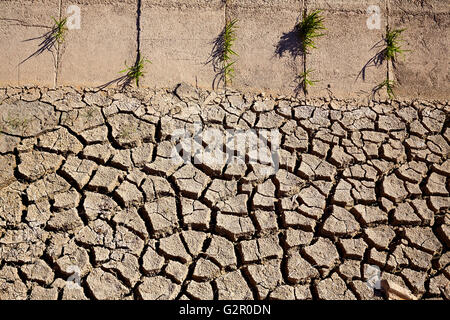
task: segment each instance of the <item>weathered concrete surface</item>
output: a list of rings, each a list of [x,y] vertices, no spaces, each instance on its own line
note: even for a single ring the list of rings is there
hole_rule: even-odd
[[[94,0],[62,0],[62,16],[69,16],[66,11],[71,4],[79,7],[81,11],[81,29],[67,30],[67,37],[60,50],[60,63],[58,71],[58,84],[82,86],[88,84],[92,86],[99,86],[125,75],[118,72],[135,64],[137,49],[137,33],[136,24],[137,0],[107,2]]]
[[[302,60],[298,44],[299,38],[296,32],[295,27],[301,13],[302,6],[301,1],[295,0],[269,1],[259,0],[257,1],[233,1],[229,9],[229,19],[238,19],[237,24],[235,50],[239,56],[235,58],[235,75],[231,87],[248,91],[285,92],[293,92],[296,88],[296,77],[302,69]]]
[[[381,295],[368,285],[368,281],[385,280],[397,291],[408,292],[416,299],[448,299],[450,276],[450,221],[449,216],[450,136],[448,103],[431,102],[426,100],[358,103],[354,100],[312,99],[279,96],[264,98],[260,94],[212,92],[181,84],[170,91],[145,89],[124,91],[63,88],[16,88],[0,89],[0,299],[360,299],[365,300],[397,297],[388,290]],[[245,141],[242,132],[249,133],[249,141],[260,140],[251,129],[264,136],[265,129],[275,129],[280,135],[280,147],[272,150],[259,142],[260,157],[255,157],[254,146],[239,148],[221,137],[227,131],[228,137]],[[196,136],[194,141],[210,150],[185,157],[190,141],[174,139],[177,128],[196,133],[199,127],[213,135]],[[224,143],[240,161],[228,163],[211,155],[224,149]],[[269,151],[274,151],[280,165],[270,164]],[[228,129],[239,129],[236,137]],[[380,268],[380,275],[369,272]]]
[[[142,54],[152,62],[146,69],[148,75],[144,78],[143,85],[151,87],[163,87],[172,86],[182,81],[205,88],[212,88],[216,75],[213,65],[214,61],[212,55],[215,41],[222,31],[225,24],[224,5],[221,0],[206,1],[208,0],[194,1],[187,0],[177,1],[142,0],[141,13],[141,46]]]
[[[439,13],[422,10],[413,10],[405,14],[407,5],[399,6],[398,7],[392,6],[392,13],[390,19],[391,28],[396,29],[407,28],[402,34],[402,48],[409,51],[399,56],[398,62],[393,69],[393,74],[398,84],[396,93],[400,98],[409,97],[444,99],[448,99],[450,90],[450,75],[449,70],[450,64],[448,44],[450,41],[450,12],[448,11]],[[450,2],[447,1],[447,8],[450,8]]]
[[[59,0],[53,0],[27,1],[5,0],[0,2],[0,62],[0,85],[26,85],[33,84],[37,85],[50,86],[54,85],[56,66],[56,48],[51,48],[51,51],[44,49],[42,53],[31,56],[39,50],[41,44],[46,37],[42,37],[51,30],[53,23],[52,16],[59,17]],[[28,61],[23,61],[29,57]]]
[[[0,85],[53,85],[100,86],[121,77],[120,71],[135,63],[139,48],[143,57],[152,61],[144,67],[146,75],[140,82],[143,87],[166,88],[183,81],[201,88],[221,87],[222,76],[214,45],[225,25],[226,17],[238,20],[237,38],[234,49],[239,55],[235,63],[236,77],[229,87],[244,91],[292,95],[299,92],[298,75],[305,69],[312,70],[311,79],[320,81],[308,91],[312,97],[365,98],[371,94],[373,89],[384,80],[387,72],[386,62],[378,67],[369,67],[360,74],[363,68],[378,51],[373,46],[383,39],[386,24],[393,28],[407,28],[404,34],[406,53],[398,62],[391,75],[397,82],[396,93],[400,99],[448,99],[449,85],[448,66],[449,15],[450,1],[446,0],[411,1],[407,0],[307,0],[274,0],[194,1],[130,0],[124,1],[88,0],[54,0],[24,1],[6,0],[0,2],[0,57],[3,62],[0,68]],[[52,16],[58,19],[71,15],[66,11],[69,5],[77,5],[81,11],[81,30],[67,30],[65,40],[57,51],[55,46],[51,52],[47,50],[18,66],[20,62],[39,49],[40,37],[50,30],[53,25]],[[303,61],[295,28],[305,8],[310,11],[323,8],[327,36],[317,39],[318,49],[313,50]],[[373,5],[380,6],[381,29],[369,29],[366,24],[371,15],[366,10]],[[385,90],[381,90],[378,98],[386,98]]]
[[[342,98],[356,96],[367,96],[371,94],[373,88],[384,80],[386,76],[386,65],[374,66],[370,61],[372,57],[376,55],[380,48],[374,48],[384,36],[387,22],[387,14],[384,0],[372,1],[341,1],[307,1],[307,9],[309,13],[315,10],[323,10],[324,25],[327,29],[324,36],[317,38],[316,43],[317,49],[312,49],[306,58],[306,69],[314,70],[310,76],[312,80],[320,81],[309,89],[311,96],[325,96],[330,95]],[[376,5],[380,7],[380,29],[368,29],[367,22],[369,15],[365,12],[370,5]]]

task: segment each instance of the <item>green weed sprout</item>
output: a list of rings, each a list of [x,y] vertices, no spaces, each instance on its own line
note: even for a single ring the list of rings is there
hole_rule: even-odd
[[[151,63],[151,61],[147,59],[141,58],[140,60],[135,63],[135,65],[128,67],[127,65],[125,69],[120,71],[119,73],[126,73],[125,77],[130,81],[135,80],[137,88],[138,86],[139,88],[139,81],[141,77],[144,77],[144,71],[143,71],[145,63]]]
[[[64,42],[65,33],[68,29],[66,26],[67,18],[64,18],[60,20],[58,20],[53,17],[52,17],[54,24],[52,36],[60,45],[63,41]]]
[[[387,79],[385,80],[379,84],[374,88],[374,92],[376,92],[380,90],[385,87],[386,87],[386,91],[390,99],[396,98],[395,97],[395,95],[393,89],[395,85],[395,82]]]
[[[225,85],[232,82],[232,80],[234,77],[234,71],[235,71],[233,66],[236,61],[231,61],[233,56],[239,56],[232,48],[234,43],[236,39],[236,31],[237,27],[236,24],[238,20],[235,19],[227,23],[224,31],[223,48],[223,55],[222,60],[224,64],[223,68],[224,72]]]
[[[401,42],[400,36],[402,32],[406,30],[407,29],[399,29],[393,30],[387,29],[385,40],[386,44],[386,46],[383,52],[384,54],[384,58],[389,61],[390,60],[396,61],[395,60],[398,54],[402,54],[405,52],[410,51],[401,49],[400,40]]]
[[[300,74],[299,75],[299,79],[300,85],[303,89],[306,94],[308,91],[308,87],[312,86],[316,83],[320,81],[317,80],[313,80],[309,79],[309,74],[315,70],[310,69],[303,72]]]
[[[303,52],[306,53],[311,49],[316,48],[315,42],[315,38],[317,38],[326,35],[320,31],[326,30],[323,24],[324,19],[321,15],[321,10],[317,10],[307,15],[305,11],[303,15],[303,20],[298,24],[298,28]]]

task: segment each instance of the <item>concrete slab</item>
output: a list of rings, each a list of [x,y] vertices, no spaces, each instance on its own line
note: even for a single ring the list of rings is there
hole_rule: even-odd
[[[259,0],[255,1],[244,0],[234,2],[231,6],[229,13],[231,19],[238,19],[237,39],[235,45],[235,50],[239,55],[235,67],[235,78],[232,83],[231,87],[244,91],[262,91],[287,94],[294,94],[296,86],[296,80],[299,70],[302,70],[302,58],[299,51],[299,39],[295,28],[302,9],[301,1],[288,0],[276,1]]]
[[[321,8],[327,35],[316,39],[317,49],[311,50],[306,59],[307,69],[315,70],[310,75],[311,79],[320,81],[308,90],[311,97],[331,95],[340,98],[347,97],[359,97],[370,96],[374,87],[385,79],[387,70],[386,63],[376,68],[370,61],[381,49],[373,47],[383,38],[387,21],[384,0],[376,1],[349,1],[349,5],[343,3],[339,11],[327,10],[330,1],[308,1],[308,13]],[[367,22],[370,17],[366,12],[369,5],[378,5],[381,11],[380,29],[369,29]]]
[[[58,85],[73,85],[98,86],[120,77],[119,71],[125,69],[125,63],[132,66],[135,62],[137,51],[137,30],[136,26],[137,10],[137,0],[117,1],[82,0],[62,0],[62,16],[68,16],[66,10],[71,4],[80,7],[81,17],[80,29],[69,30],[61,52],[61,57],[58,76]]]
[[[320,8],[332,11],[348,12],[351,11],[361,13],[367,12],[367,8],[372,5],[377,5],[381,7],[379,8],[385,9],[387,0],[376,1],[368,0],[305,0],[306,7],[309,9],[316,8]]]
[[[171,87],[181,82],[185,82],[205,88],[211,88],[216,75],[211,61],[211,55],[214,45],[214,41],[222,31],[225,24],[225,18],[224,3],[220,0],[185,0],[179,1],[171,0],[167,1],[157,0],[142,0],[141,35],[141,50],[143,55],[153,62],[147,68],[148,73],[142,84],[152,87]]]
[[[16,0],[5,0],[0,2],[0,41],[1,45],[0,54],[0,86],[13,85],[35,85],[54,86],[56,50],[53,50],[54,55],[48,50],[44,49],[42,53],[37,54],[21,64],[20,63],[38,50],[40,44],[45,38],[39,38],[51,30],[53,23],[52,16],[59,17],[59,0],[32,1],[26,0],[22,1]]]
[[[390,18],[392,28],[407,28],[402,34],[403,44],[403,48],[412,51],[404,53],[404,59],[400,58],[393,71],[397,82],[397,87],[395,91],[397,97],[402,98],[412,97],[426,99],[448,99],[450,90],[450,54],[448,48],[450,41],[450,15],[448,14],[425,15],[408,15],[404,14],[400,15],[395,14]]]
[[[450,0],[389,0],[390,14],[430,14],[445,13],[449,13],[450,7]]]

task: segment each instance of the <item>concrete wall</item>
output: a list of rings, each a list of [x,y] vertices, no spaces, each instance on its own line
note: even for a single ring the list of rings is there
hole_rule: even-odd
[[[239,56],[235,65],[236,75],[231,87],[245,91],[265,91],[290,95],[296,92],[296,77],[304,68],[313,69],[311,77],[319,82],[309,92],[311,96],[357,97],[369,95],[372,89],[386,78],[387,65],[367,68],[364,77],[358,77],[363,67],[377,52],[373,47],[383,36],[386,26],[393,28],[407,28],[403,35],[405,49],[409,50],[391,70],[390,76],[397,81],[397,98],[448,99],[450,90],[449,71],[450,0],[211,0],[0,0],[0,86],[46,85],[99,86],[120,77],[119,71],[135,62],[138,50],[153,63],[146,66],[147,73],[141,85],[151,87],[170,87],[182,81],[205,88],[211,88],[220,77],[211,60],[215,41],[225,25],[226,16],[238,19],[237,39],[234,47]],[[298,53],[298,39],[294,28],[305,8],[309,11],[322,8],[328,34],[317,41],[318,49],[312,51],[304,61]],[[44,34],[52,29],[52,17],[64,17],[70,4],[81,8],[81,29],[69,30],[62,45],[42,52],[20,63],[38,50]],[[380,29],[368,29],[367,22],[369,16],[367,9],[371,4],[380,7]]]

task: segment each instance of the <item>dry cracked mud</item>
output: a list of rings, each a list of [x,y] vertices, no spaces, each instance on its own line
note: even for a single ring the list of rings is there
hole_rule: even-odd
[[[450,295],[450,214],[449,103],[418,101],[373,101],[363,102],[328,99],[303,101],[293,98],[204,91],[182,84],[173,91],[132,90],[126,91],[61,88],[4,88],[0,93],[0,299],[385,299],[383,294],[367,285],[373,275],[368,271],[380,268],[380,279],[392,281],[421,299],[448,299]],[[232,129],[242,132],[276,130],[281,133],[280,148],[275,155],[280,167],[274,168],[269,158],[256,160],[254,150],[230,151],[229,141],[194,141],[204,148],[204,161],[195,161],[199,154],[182,157],[185,145],[177,145],[173,135],[179,128],[194,133],[200,123],[202,130],[209,128],[224,133]],[[216,153],[223,153],[230,162],[210,161]]]

